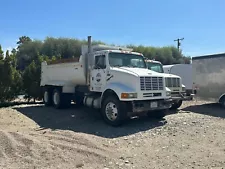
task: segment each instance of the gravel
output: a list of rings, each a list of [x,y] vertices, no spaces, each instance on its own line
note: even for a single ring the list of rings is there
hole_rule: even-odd
[[[23,105],[0,109],[0,168],[8,169],[11,168],[66,168],[83,168],[87,169],[96,168],[100,169],[125,168],[134,168],[138,169],[145,168],[168,168],[166,169],[175,168],[225,168],[225,110],[218,105],[202,101],[188,101],[183,103],[182,107],[176,112],[170,112],[163,120],[150,119],[144,116],[130,120],[121,127],[114,128],[105,124],[102,120],[98,112],[84,108],[80,109],[73,107],[67,110],[58,110],[40,105]]]

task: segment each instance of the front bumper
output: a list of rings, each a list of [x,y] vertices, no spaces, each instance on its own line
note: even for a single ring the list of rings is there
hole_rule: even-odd
[[[171,97],[173,101],[182,100],[192,100],[194,95],[195,94],[190,94],[188,97],[185,92],[181,93],[171,93]]]
[[[132,101],[132,112],[135,113],[146,112],[148,111],[169,109],[172,105],[172,99],[162,99],[160,100],[148,100],[136,101]]]

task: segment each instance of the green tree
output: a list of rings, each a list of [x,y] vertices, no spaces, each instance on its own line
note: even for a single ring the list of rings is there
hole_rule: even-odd
[[[20,74],[12,64],[13,58],[10,54],[9,56],[9,52],[6,52],[6,56],[4,59],[0,60],[0,75],[1,73],[0,80],[0,102],[10,101],[14,99],[20,93],[22,84],[21,78]]]
[[[22,71],[34,60],[36,60],[39,54],[41,54],[42,50],[42,45],[43,45],[41,41],[34,40],[36,41],[30,41],[26,43],[20,45],[20,47],[16,53],[16,57],[17,61],[18,69]]]
[[[26,94],[26,98],[30,99],[33,98],[35,102],[36,99],[41,99],[42,95],[41,94],[40,79],[41,81],[41,64],[44,60],[44,56],[39,56],[38,55],[37,60],[34,61],[34,59],[24,71],[23,76],[23,88]]]
[[[2,50],[2,46],[0,44],[0,60],[3,60],[4,56],[4,51]]]
[[[22,36],[18,38],[20,39],[17,41],[18,46],[19,45],[24,44],[24,43],[32,41],[30,38],[31,37],[26,36]]]

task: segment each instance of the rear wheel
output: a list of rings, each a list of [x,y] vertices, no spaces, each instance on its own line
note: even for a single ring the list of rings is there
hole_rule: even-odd
[[[179,108],[182,104],[182,100],[179,100],[177,101],[173,103],[172,102],[172,107],[169,109],[175,110]]]
[[[110,125],[113,126],[118,126],[122,125],[122,124],[126,118],[127,115],[125,105],[118,100],[119,99],[114,96],[109,96],[103,100],[103,104],[101,110],[101,112],[105,122]]]
[[[52,99],[53,97],[53,103],[54,107],[58,109],[63,107],[62,104],[63,106],[62,102],[62,98],[61,91],[58,89],[54,89]]]
[[[46,107],[47,106],[51,106],[52,104],[52,96],[50,90],[49,90],[45,88],[43,92],[43,101]]]
[[[54,107],[58,109],[64,108],[68,108],[71,104],[71,95],[67,94],[66,94],[61,93],[61,90],[59,89],[54,89],[53,92],[52,98]]]

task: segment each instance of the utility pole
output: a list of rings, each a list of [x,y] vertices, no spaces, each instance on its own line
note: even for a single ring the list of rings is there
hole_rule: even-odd
[[[173,41],[177,41],[177,47],[180,52],[180,50],[181,42],[179,42],[185,39],[183,38],[178,39],[180,38],[177,39]]]

